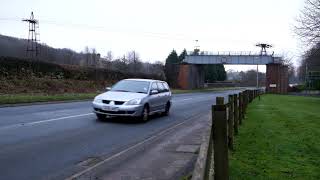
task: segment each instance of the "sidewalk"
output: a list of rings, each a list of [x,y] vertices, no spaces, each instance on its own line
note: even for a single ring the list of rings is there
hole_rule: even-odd
[[[86,180],[136,180],[145,179],[152,180],[159,179],[163,180],[174,179],[179,179],[184,176],[192,174],[193,168],[196,161],[204,133],[208,130],[209,124],[209,113],[204,115],[199,116],[195,119],[190,121],[175,128],[161,136],[156,138],[151,142],[131,150],[125,154],[118,157],[109,162],[107,162],[77,179]]]

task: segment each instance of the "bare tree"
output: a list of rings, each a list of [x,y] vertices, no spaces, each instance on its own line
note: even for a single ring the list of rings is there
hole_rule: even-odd
[[[90,52],[89,48],[87,45],[84,50],[84,53],[86,57],[85,61],[86,59],[86,66],[90,65],[89,64],[90,58],[90,54],[89,56]]]
[[[113,55],[112,51],[108,51],[107,54],[106,58],[108,62],[109,61],[112,61],[113,59]]]
[[[129,67],[129,71],[133,73],[141,72],[142,66],[142,62],[140,61],[140,57],[138,53],[134,51],[131,51],[127,53],[127,57],[129,64],[128,63]]]
[[[301,12],[300,16],[297,19],[297,23],[298,23],[295,27],[295,33],[305,42],[309,44],[314,44],[320,41],[320,0],[305,0],[305,5]]]
[[[235,78],[234,81],[239,81],[241,86],[255,86],[256,84],[256,75],[257,71],[255,70],[249,70],[245,72],[242,71],[240,72],[236,80]],[[261,72],[260,71],[258,76],[259,78],[259,85],[260,87],[265,85],[265,77],[266,77],[265,73]]]
[[[296,69],[293,63],[293,57],[289,57],[287,54],[282,56],[283,62],[283,64],[287,66],[288,67],[288,71],[289,83],[296,83],[297,79],[296,74]]]
[[[89,65],[93,66],[97,66],[97,53],[95,48],[92,48],[91,51],[91,64]]]
[[[305,80],[305,76],[307,73],[307,71],[320,71],[320,43],[318,43],[315,45],[303,54],[302,59],[302,60],[298,69],[298,75],[300,80]]]

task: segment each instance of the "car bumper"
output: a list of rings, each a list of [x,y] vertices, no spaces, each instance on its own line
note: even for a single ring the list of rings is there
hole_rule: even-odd
[[[110,116],[127,116],[136,117],[141,116],[143,109],[143,105],[117,105],[109,106],[110,107],[113,109],[111,110],[107,110],[104,108],[108,106],[109,105],[107,105],[103,103],[97,103],[93,102],[93,112],[97,114],[102,114]]]

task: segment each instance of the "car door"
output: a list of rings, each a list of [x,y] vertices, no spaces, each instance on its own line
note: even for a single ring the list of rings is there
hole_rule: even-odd
[[[165,88],[164,99],[165,103],[168,103],[166,102],[171,101],[171,94],[168,84],[166,82],[162,82],[162,83]]]
[[[149,97],[150,97],[149,100],[150,112],[158,111],[160,107],[160,103],[161,103],[159,99],[160,99],[160,93],[156,93],[158,94],[150,94]],[[151,90],[155,90],[159,91],[158,87],[156,82],[153,82],[151,85],[150,93],[153,91]]]
[[[158,107],[162,110],[164,110],[166,103],[166,89],[164,85],[163,86],[162,82],[157,82],[157,84],[159,91],[159,106],[161,107]]]

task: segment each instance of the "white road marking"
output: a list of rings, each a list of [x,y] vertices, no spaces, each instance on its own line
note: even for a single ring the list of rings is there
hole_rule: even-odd
[[[68,116],[57,118],[50,119],[38,121],[26,123],[22,123],[16,124],[0,127],[0,130],[12,128],[16,127],[27,126],[38,124],[50,122],[62,120],[72,118],[86,116],[95,114],[93,113],[86,113],[88,114],[83,114]]]
[[[88,113],[86,114],[82,114],[70,116],[63,117],[51,119],[39,121],[27,123],[24,124],[26,125],[31,125],[43,123],[55,121],[66,119],[72,118],[86,116],[95,114],[93,113]]]
[[[180,102],[190,100],[194,99],[192,98],[185,98],[187,99],[178,100],[174,100],[171,102]]]
[[[186,123],[195,119],[195,117],[201,116],[198,114],[188,118],[188,120],[186,120],[173,126],[158,133],[136,144],[109,157],[94,165],[85,169],[82,171],[73,175],[72,176],[65,179],[66,180],[74,180],[80,177],[86,173],[103,164],[113,159],[122,155],[131,150],[157,138],[166,133],[177,127],[182,125]]]
[[[86,116],[95,114],[93,113],[86,113],[88,114],[83,114],[68,116],[57,118],[50,119],[38,121],[26,123],[22,123],[16,124],[0,127],[0,130],[12,128],[18,127],[27,126],[38,124],[50,122],[62,120],[67,119],[78,117]],[[196,100],[208,99],[208,97],[203,98],[203,96],[199,96],[197,97],[191,98],[187,98],[179,100],[174,100],[171,102],[178,103],[176,102],[181,102],[191,100],[197,99]]]
[[[16,127],[29,126],[38,124],[51,122],[56,121],[67,119],[79,117],[91,115],[95,114],[93,113],[86,113],[88,114],[83,114],[68,116],[57,118],[50,119],[37,121],[34,122],[24,123],[15,124],[6,126],[0,127],[0,130],[14,128]],[[175,102],[180,102],[195,99],[193,98],[186,98],[184,99],[172,101]]]
[[[174,100],[171,102],[178,103],[176,102],[181,102],[191,100],[196,100],[198,103],[199,99],[200,101],[205,100],[211,100],[209,99],[215,100],[215,97],[217,96],[199,96],[201,97],[192,98],[188,98],[180,100]]]

